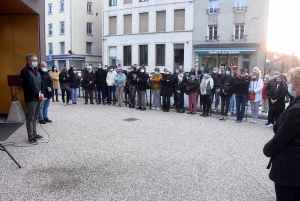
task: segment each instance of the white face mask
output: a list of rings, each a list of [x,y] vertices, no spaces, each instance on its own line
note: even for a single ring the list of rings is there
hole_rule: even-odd
[[[295,98],[297,97],[297,92],[298,88],[296,91],[293,91],[292,86],[294,85],[290,84],[288,86],[288,93]]]
[[[47,72],[48,71],[47,68],[42,68],[43,73],[44,72]]]
[[[142,73],[146,72],[144,70],[140,70],[141,74]]]

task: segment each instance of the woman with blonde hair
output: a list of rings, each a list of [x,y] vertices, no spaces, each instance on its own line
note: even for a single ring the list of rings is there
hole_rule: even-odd
[[[56,97],[56,102],[59,102],[58,97],[58,91],[60,83],[59,82],[59,73],[57,68],[54,64],[52,67],[52,69],[49,73],[51,79],[53,83],[53,88],[51,96],[52,94],[52,102],[55,102],[54,97],[54,92]]]
[[[263,82],[261,78],[260,79],[257,71],[254,71],[252,72],[251,81],[249,85],[249,93],[253,93],[255,96],[254,100],[250,100],[251,111],[252,119],[250,122],[251,123],[257,123],[258,116],[259,112],[259,106],[262,99],[262,96]]]
[[[270,157],[270,161],[268,167],[269,170],[271,166],[269,177],[274,183],[277,201],[291,201],[300,200],[300,173],[299,169],[300,165],[300,129],[299,125],[300,119],[300,67],[291,70],[288,74],[289,80],[289,84],[288,88],[289,94],[295,98],[294,102],[289,105],[276,122],[273,129],[275,134],[271,140],[265,145],[263,151],[266,157]]]

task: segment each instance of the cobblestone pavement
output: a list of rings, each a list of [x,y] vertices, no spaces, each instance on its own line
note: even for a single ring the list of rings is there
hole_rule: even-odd
[[[262,120],[255,124],[247,122],[236,124],[232,116],[225,122],[220,122],[217,115],[205,118],[198,115],[179,114],[174,111],[167,113],[151,110],[141,111],[133,109],[99,105],[86,105],[81,98],[76,105],[70,105],[64,106],[60,103],[51,103],[49,111],[49,117],[54,123],[38,126],[38,133],[46,138],[37,145],[30,146],[27,142],[27,137],[25,124],[16,131],[6,142],[15,142],[17,146],[29,146],[25,147],[6,146],[8,150],[23,167],[20,170],[4,152],[0,152],[0,200],[93,200],[159,200],[176,201],[191,200],[212,201],[216,200],[225,201],[250,201],[254,200],[263,201],[275,200],[273,184],[268,177],[269,172],[266,168],[269,160],[262,153],[263,146],[273,135],[272,129],[267,129]]]

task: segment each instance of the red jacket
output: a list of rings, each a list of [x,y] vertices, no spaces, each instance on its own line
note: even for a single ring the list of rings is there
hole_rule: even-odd
[[[266,93],[266,88],[269,81],[265,81],[263,85],[262,94],[262,98],[264,99],[268,99],[268,97]]]

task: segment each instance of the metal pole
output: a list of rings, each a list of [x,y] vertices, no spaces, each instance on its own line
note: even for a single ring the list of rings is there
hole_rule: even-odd
[[[152,89],[150,89],[150,109],[152,109]]]
[[[17,164],[20,169],[21,167],[17,161],[13,158],[14,157],[10,155],[10,154],[0,142],[0,145],[1,149],[0,150],[5,151],[13,161]]]

